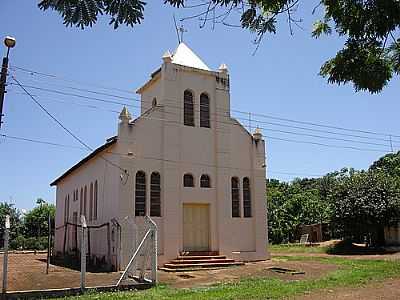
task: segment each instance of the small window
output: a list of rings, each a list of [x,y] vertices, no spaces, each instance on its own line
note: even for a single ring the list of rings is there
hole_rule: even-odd
[[[145,216],[146,214],[146,175],[143,171],[139,171],[136,173],[135,194],[135,216]]]
[[[250,182],[249,178],[245,177],[243,180],[243,209],[244,217],[252,217],[252,210],[251,199]]]
[[[210,111],[209,98],[207,94],[203,93],[200,96],[200,127],[210,128]]]
[[[185,90],[184,93],[184,125],[189,126],[195,126],[194,121],[194,109],[193,94],[191,91],[187,90]]]
[[[208,175],[204,174],[203,174],[200,179],[200,187],[205,188],[210,188],[211,186],[210,181],[210,177]]]
[[[157,105],[157,99],[154,97],[152,101],[152,107],[156,107]]]
[[[161,215],[161,183],[160,174],[157,172],[152,172],[151,177],[150,182],[151,180],[150,189],[150,216],[160,217]]]
[[[194,187],[194,179],[192,175],[190,174],[185,174],[183,178],[183,181],[184,187]]]
[[[239,181],[237,177],[232,177],[231,182],[231,188],[232,208],[232,217],[240,217],[240,200],[239,185]]]

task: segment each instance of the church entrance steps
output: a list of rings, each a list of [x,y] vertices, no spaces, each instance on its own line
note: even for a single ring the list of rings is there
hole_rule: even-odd
[[[226,256],[218,255],[193,255],[191,252],[191,255],[184,255],[179,256],[175,259],[166,264],[160,269],[169,272],[179,272],[201,270],[205,270],[225,268],[230,267],[244,265],[244,262],[238,262],[232,259],[226,258]],[[212,254],[218,254],[217,252]]]

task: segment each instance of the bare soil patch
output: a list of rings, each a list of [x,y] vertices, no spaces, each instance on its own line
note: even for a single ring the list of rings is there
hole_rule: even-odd
[[[366,299],[373,300],[396,300],[400,299],[400,279],[398,278],[396,279],[392,279],[386,280],[382,282],[377,282],[354,288],[346,288],[325,290],[321,290],[309,293],[308,294],[295,297],[294,299],[299,300],[357,300],[362,300]]]
[[[204,270],[188,272],[170,273],[162,271],[159,272],[159,279],[161,283],[164,283],[176,288],[186,288],[206,286],[221,283],[235,282],[241,279],[258,277],[269,278],[278,278],[289,281],[296,280],[300,280],[320,278],[329,272],[331,272],[337,269],[337,265],[328,264],[317,262],[290,262],[278,259],[274,259],[272,260],[247,263],[243,266],[232,267],[226,269],[208,270]],[[305,274],[299,274],[293,275],[273,272],[268,268],[277,266],[305,272]]]
[[[35,254],[9,254],[8,265],[8,291],[40,290],[44,289],[65,288],[80,287],[80,272],[75,270],[58,266],[50,265],[49,274],[46,274],[46,253]],[[100,273],[94,273],[86,272],[86,286],[89,287],[110,285],[115,284],[120,276],[120,272]],[[0,255],[0,280],[2,280],[3,273],[2,268],[3,255]]]

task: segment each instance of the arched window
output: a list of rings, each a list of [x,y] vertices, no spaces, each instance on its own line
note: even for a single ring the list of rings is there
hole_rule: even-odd
[[[136,174],[135,195],[135,216],[145,216],[146,214],[146,174],[142,171],[138,171]]]
[[[194,109],[193,94],[191,91],[187,90],[185,90],[184,93],[184,125],[191,126],[195,126],[194,121]]]
[[[200,127],[210,128],[210,107],[209,98],[207,94],[203,93],[200,96]]]
[[[232,177],[231,182],[231,187],[232,207],[232,217],[240,217],[240,200],[239,185],[239,181],[237,177]]]
[[[160,175],[158,172],[154,172],[151,174],[150,197],[150,216],[160,217],[161,215],[161,188]]]
[[[94,197],[93,214],[93,219],[96,220],[97,220],[97,215],[98,199],[98,184],[96,179],[94,186]]]
[[[210,178],[208,175],[204,174],[200,177],[200,187],[205,188],[209,188],[211,187]]]
[[[84,200],[83,195],[83,189],[81,186],[80,195],[80,208],[79,219],[80,221],[80,217],[83,213],[83,204]]]
[[[84,191],[84,196],[83,209],[83,213],[86,219],[87,219],[88,215],[87,217],[87,187],[85,184]]]
[[[194,187],[194,179],[192,175],[190,174],[184,174],[183,179],[183,183],[184,187]]]
[[[250,182],[249,178],[245,177],[243,180],[243,207],[244,217],[252,217],[252,210],[251,199]]]
[[[65,196],[65,200],[64,215],[64,223],[67,223],[69,220],[69,215],[70,201],[69,194]]]
[[[154,97],[152,101],[152,107],[156,107],[157,105],[157,99]]]
[[[94,197],[93,191],[94,193],[93,188],[93,184],[91,181],[90,185],[89,200],[89,219],[90,221],[93,220],[93,207],[94,203],[93,202],[94,198],[93,195]]]

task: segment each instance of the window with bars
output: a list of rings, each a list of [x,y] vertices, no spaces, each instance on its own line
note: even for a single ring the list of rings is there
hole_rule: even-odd
[[[193,175],[189,174],[184,174],[183,179],[183,183],[184,187],[194,187],[194,180]]]
[[[200,96],[200,127],[210,128],[210,107],[209,98],[207,94],[203,93]]]
[[[250,181],[248,177],[245,177],[243,180],[243,209],[244,217],[252,217],[252,207],[251,198]]]
[[[150,216],[159,217],[161,217],[161,180],[160,175],[158,172],[154,172],[151,174],[150,185]]]
[[[231,188],[232,208],[232,217],[240,217],[240,200],[239,185],[239,181],[237,177],[232,177],[231,180]]]
[[[135,186],[135,216],[145,216],[146,214],[146,175],[143,171],[139,171],[136,173]]]
[[[200,178],[200,187],[205,188],[210,188],[211,186],[210,179],[209,175],[203,174]]]
[[[194,109],[193,94],[191,91],[187,90],[185,90],[184,93],[184,125],[189,126],[195,126],[194,117]]]

